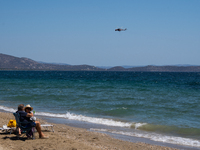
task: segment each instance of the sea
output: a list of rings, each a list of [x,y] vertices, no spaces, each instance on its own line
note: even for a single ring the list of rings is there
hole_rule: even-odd
[[[187,72],[182,73],[168,72],[127,72],[89,71],[0,71],[0,111],[15,112],[19,104],[30,104],[34,109],[36,116],[56,120],[61,123],[65,122],[74,126],[83,126],[91,131],[109,133],[115,135],[131,138],[138,138],[147,139],[152,141],[187,146],[200,149],[200,73],[195,73]]]

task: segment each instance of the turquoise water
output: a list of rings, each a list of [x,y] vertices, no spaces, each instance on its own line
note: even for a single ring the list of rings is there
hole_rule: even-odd
[[[110,132],[132,136],[138,136],[148,138],[159,141],[159,139],[173,143],[200,147],[200,73],[161,73],[139,72],[80,72],[76,71],[66,72],[46,71],[48,72],[18,71],[0,71],[0,109],[8,111],[16,111],[18,103],[29,104],[33,106],[36,114],[46,116],[63,118],[88,122],[96,124],[102,124],[111,127],[120,127],[126,129],[131,129],[127,132],[109,131]]]

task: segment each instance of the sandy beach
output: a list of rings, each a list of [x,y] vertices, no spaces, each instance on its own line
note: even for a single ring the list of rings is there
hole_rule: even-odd
[[[132,150],[130,149],[139,150],[150,150],[148,149],[159,150],[163,149],[168,150],[173,150],[174,148],[165,147],[143,143],[134,143],[126,141],[115,139],[106,134],[88,131],[85,129],[72,127],[62,124],[49,123],[49,124],[53,124],[55,132],[48,131],[44,129],[43,131],[45,135],[49,136],[49,139],[39,139],[38,133],[35,134],[36,138],[35,140],[29,140],[25,137],[27,136],[22,137],[21,136],[19,140],[16,139],[16,135],[14,133],[10,134],[0,133],[0,150],[44,150],[62,150],[101,150],[99,149],[108,150]],[[7,124],[10,119],[14,119],[14,117],[12,113],[10,113],[0,112],[0,125],[1,127],[6,124]],[[40,119],[36,119],[38,120],[43,124],[48,123],[48,122],[45,121]]]

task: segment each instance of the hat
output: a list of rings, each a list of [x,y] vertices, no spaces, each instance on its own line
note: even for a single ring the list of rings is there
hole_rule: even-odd
[[[33,106],[32,108],[29,104],[27,106],[26,104],[25,110],[27,108],[31,108],[31,112],[33,110]]]

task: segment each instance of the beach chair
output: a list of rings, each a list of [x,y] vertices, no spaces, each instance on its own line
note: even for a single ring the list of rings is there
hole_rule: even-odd
[[[21,133],[30,133],[32,130],[32,139],[35,139],[34,131],[34,127],[30,127],[22,126],[22,125],[19,118],[20,118],[20,114],[18,113],[13,113],[13,114],[15,117],[17,124],[17,128],[20,128],[21,129]],[[17,130],[17,137],[19,140],[19,133]]]
[[[41,127],[43,127],[47,130],[49,130],[48,126],[49,128],[50,126],[53,133],[54,131],[53,126],[55,125],[47,124],[41,124]]]

